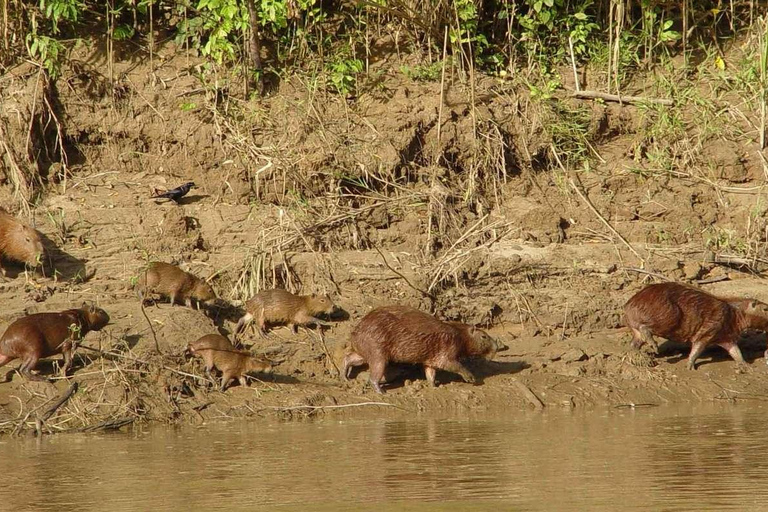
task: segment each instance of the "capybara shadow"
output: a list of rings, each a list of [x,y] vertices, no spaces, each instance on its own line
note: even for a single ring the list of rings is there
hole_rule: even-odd
[[[244,307],[236,306],[222,299],[219,299],[214,305],[209,308],[210,317],[220,334],[225,336],[234,335],[234,330],[228,331],[226,327],[226,323],[235,323],[246,314]]]
[[[177,204],[182,205],[192,204],[196,203],[205,198],[209,197],[209,195],[203,195],[197,194],[195,195],[188,195],[180,198]]]
[[[42,270],[44,274],[49,277],[55,277],[60,280],[81,283],[85,283],[95,275],[95,269],[87,273],[85,262],[71,255],[58,246],[49,238],[41,232],[40,236],[46,253]]]
[[[330,313],[326,315],[328,319],[333,321],[340,322],[348,321],[351,317],[349,313],[341,307],[337,305],[335,309]]]

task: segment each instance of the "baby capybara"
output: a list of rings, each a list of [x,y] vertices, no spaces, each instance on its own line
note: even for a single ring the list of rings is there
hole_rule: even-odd
[[[271,373],[272,368],[270,362],[262,357],[255,356],[246,351],[241,351],[234,348],[227,338],[216,334],[204,336],[188,345],[188,352],[203,359],[206,369],[206,373],[210,378],[210,371],[215,368],[222,372],[222,379],[220,390],[224,391],[232,379],[237,379],[242,386],[248,386],[244,375],[251,372]]]
[[[299,325],[314,324],[328,326],[328,323],[316,318],[317,315],[333,313],[335,306],[328,295],[311,295],[299,296],[282,289],[263,290],[247,301],[245,307],[246,313],[238,322],[235,328],[235,335],[239,334],[241,330],[251,323],[255,318],[257,322],[260,336],[264,337],[266,324],[289,324],[295,334]]]
[[[737,363],[743,364],[744,360],[737,343],[741,333],[747,329],[768,330],[768,305],[756,300],[729,298],[720,298],[693,287],[676,283],[651,284],[632,297],[625,305],[625,322],[632,332],[632,343],[637,349],[647,342],[655,350],[659,349],[653,337],[658,336],[681,343],[690,343],[692,347],[687,364],[689,369],[695,369],[695,361],[709,345],[718,345],[725,349]]]
[[[211,286],[203,280],[172,265],[161,262],[150,262],[139,274],[136,289],[143,302],[145,294],[157,294],[169,298],[171,305],[175,304],[177,300],[191,307],[193,300],[197,301],[198,307],[200,303],[212,304],[216,299],[216,295]]]
[[[441,321],[431,315],[410,307],[402,306],[389,306],[376,309],[367,314],[354,329],[350,337],[352,351],[345,355],[343,373],[348,380],[352,367],[368,364],[370,371],[370,382],[376,392],[383,393],[380,384],[389,363],[400,363],[423,364],[428,383],[435,385],[435,372],[439,369],[459,374],[466,382],[475,383],[475,377],[459,360],[474,357],[493,358],[497,352],[505,348],[485,332],[463,323]]]
[[[57,313],[37,313],[20,318],[11,324],[0,339],[0,367],[17,358],[23,360],[18,370],[26,379],[45,380],[37,375],[31,373],[39,359],[62,353],[64,362],[62,373],[64,377],[70,367],[76,342],[80,340],[90,331],[98,331],[108,324],[109,316],[104,310],[84,304],[80,309],[72,309]]]
[[[0,258],[25,264],[26,266],[34,268],[41,264],[44,256],[44,248],[39,233],[34,229],[24,224],[0,206]],[[0,266],[3,276],[7,272]]]

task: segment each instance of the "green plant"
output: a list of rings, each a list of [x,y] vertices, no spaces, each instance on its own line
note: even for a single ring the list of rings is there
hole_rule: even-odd
[[[345,95],[349,94],[356,85],[357,78],[357,74],[363,71],[363,63],[360,59],[348,58],[341,58],[331,62],[327,66],[327,70],[329,74],[330,85],[340,94]]]
[[[401,72],[406,75],[410,79],[416,81],[436,81],[440,79],[443,64],[440,60],[430,64],[418,65],[412,67],[404,65],[400,67]]]

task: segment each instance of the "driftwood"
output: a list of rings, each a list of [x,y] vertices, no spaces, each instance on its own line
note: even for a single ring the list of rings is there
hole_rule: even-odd
[[[674,101],[670,99],[656,98],[649,98],[625,95],[617,95],[592,91],[575,91],[571,93],[571,97],[582,99],[601,99],[607,101],[632,104],[641,103],[649,103],[670,106],[674,105]]]
[[[36,434],[38,437],[42,436],[43,432],[42,428],[45,421],[49,419],[62,405],[66,403],[77,390],[79,386],[78,382],[73,382],[71,386],[50,406],[45,411],[35,422],[35,426]]]

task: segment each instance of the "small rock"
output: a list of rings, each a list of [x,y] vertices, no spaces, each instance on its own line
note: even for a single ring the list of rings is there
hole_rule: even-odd
[[[560,356],[560,360],[564,362],[569,363],[587,360],[588,358],[587,354],[581,350],[576,348],[572,348]]]

